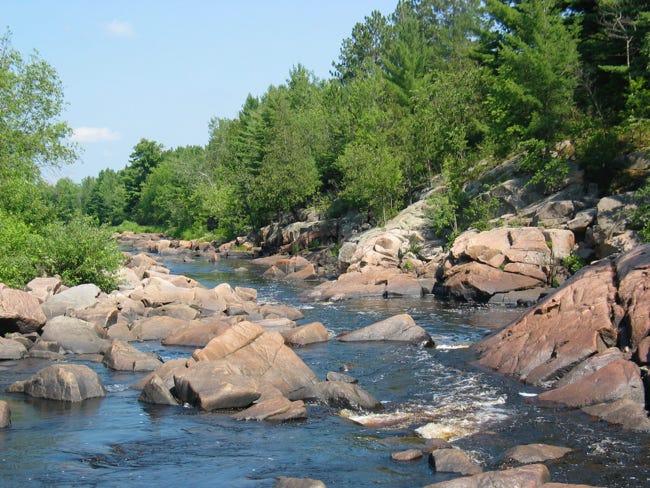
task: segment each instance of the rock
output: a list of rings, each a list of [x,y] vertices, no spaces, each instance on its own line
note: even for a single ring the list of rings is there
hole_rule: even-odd
[[[264,277],[270,279],[282,279],[287,274],[275,266],[271,266],[270,268],[266,270],[263,274]]]
[[[616,303],[616,288],[614,284],[614,268],[611,262],[603,261],[593,266],[585,268],[568,280],[552,294],[548,295],[507,327],[477,344],[476,349],[479,355],[479,363],[504,374],[515,375],[527,383],[539,385],[546,381],[558,379],[570,367],[616,343],[617,331],[610,318],[615,315],[611,305]]]
[[[93,324],[76,318],[61,315],[50,319],[43,328],[41,338],[46,341],[53,341],[58,343],[65,351],[77,354],[98,353],[104,350],[110,344],[105,338],[104,331]]]
[[[354,384],[358,383],[358,379],[348,375],[342,373],[334,372],[328,372],[326,375],[326,381],[334,381],[350,383]]]
[[[464,475],[474,475],[482,472],[483,470],[480,466],[470,459],[467,453],[459,449],[451,448],[453,449],[441,449],[432,451],[429,456],[429,463],[435,472],[447,472],[458,473]]]
[[[50,297],[42,304],[42,308],[45,315],[48,319],[65,314],[68,309],[79,310],[94,306],[97,302],[97,298],[101,291],[95,284],[83,284],[68,289]]]
[[[83,320],[94,324],[102,328],[107,328],[113,325],[117,322],[119,311],[115,306],[106,304],[98,304],[89,308],[78,310],[72,310],[69,314],[69,316]]]
[[[583,407],[582,410],[588,414],[606,421],[610,423],[619,425],[625,429],[640,432],[650,432],[650,421],[647,412],[642,404],[628,398],[624,398],[610,403],[604,403]]]
[[[182,346],[205,347],[210,340],[226,331],[231,326],[227,322],[221,321],[212,321],[208,322],[193,323],[187,327],[185,327],[180,330],[165,337],[161,344],[168,346],[175,345]]]
[[[540,463],[549,460],[559,459],[573,450],[569,448],[536,443],[536,444],[521,445],[508,449],[504,455],[507,460],[513,461],[521,464]]]
[[[60,290],[62,283],[60,279],[55,277],[41,277],[32,279],[26,286],[27,292],[36,297],[41,303],[45,301]]]
[[[644,389],[638,366],[631,362],[624,359],[619,359],[610,363],[593,373],[574,382],[540,394],[537,398],[542,404],[554,403],[564,405],[568,407],[577,408],[614,401],[625,398],[635,401],[641,405],[645,405]]]
[[[184,320],[171,317],[159,316],[154,317],[150,317],[137,320],[132,324],[131,329],[132,332],[138,340],[162,340],[171,335],[179,332],[189,327],[189,321]]]
[[[137,338],[130,328],[126,321],[120,321],[107,329],[107,337],[112,340],[120,340],[128,342],[135,341],[137,340]]]
[[[507,293],[496,293],[489,299],[488,304],[491,305],[495,305],[519,307],[529,307],[534,305],[545,295],[549,292],[548,288],[542,287],[544,288],[535,288],[526,290],[506,292]]]
[[[596,217],[597,211],[596,207],[588,209],[577,212],[574,218],[567,222],[567,228],[575,234],[584,234],[587,228],[592,225]]]
[[[422,282],[416,276],[404,273],[393,273],[387,280],[386,286],[383,297],[391,297],[414,296],[418,297],[424,294]]]
[[[644,365],[650,363],[650,335],[641,340],[637,348],[636,356],[639,363]]]
[[[358,271],[348,272],[339,276],[337,280],[324,282],[302,295],[306,300],[321,301],[331,300],[335,301],[357,297],[375,296],[379,297],[383,296],[390,276],[397,274],[402,274],[400,270],[396,269],[388,269],[375,266],[367,266]]]
[[[111,369],[121,371],[131,371],[135,372],[142,371],[155,371],[163,364],[162,360],[155,354],[143,352],[139,350],[127,343],[120,341],[114,341],[104,354],[103,364]]]
[[[174,387],[174,375],[179,375],[183,373],[193,361],[185,358],[179,358],[177,359],[173,359],[166,362],[159,368],[155,371],[145,376],[133,384],[130,388],[136,390],[142,390],[146,385],[154,376],[159,376],[169,391]]]
[[[572,253],[575,247],[575,235],[571,230],[557,229],[545,229],[543,233],[551,250],[552,260],[556,263],[560,262],[564,259],[568,258]]]
[[[297,326],[296,322],[293,321],[286,318],[277,318],[275,319],[271,319],[255,320],[256,324],[262,327],[268,332],[273,332],[284,333],[295,329]]]
[[[348,409],[358,411],[379,411],[384,409],[383,405],[370,393],[354,384],[343,382],[337,382],[327,381],[314,384],[294,392],[288,397],[293,400],[299,399],[309,401],[315,401],[331,407],[342,409]]]
[[[246,409],[231,416],[239,420],[255,420],[259,421],[268,420],[292,420],[306,418],[307,414],[304,402],[298,401],[293,402],[282,396],[276,397],[261,401]]]
[[[259,385],[255,380],[240,374],[234,374],[208,362],[204,362],[187,369],[184,373],[174,376],[174,382],[177,395],[181,401],[208,411],[241,408],[246,408],[261,396]]]
[[[536,278],[515,273],[507,272],[489,265],[476,262],[472,262],[455,266],[445,273],[444,282],[444,288],[449,295],[455,298],[471,302],[487,302],[493,294],[537,288],[544,285],[544,282]]]
[[[11,411],[9,406],[7,402],[0,400],[0,430],[11,426]]]
[[[326,488],[326,485],[322,481],[309,478],[292,478],[280,476],[274,485],[274,488]]]
[[[407,314],[401,314],[370,325],[361,329],[339,335],[337,339],[344,342],[369,341],[395,341],[404,342],[422,347],[430,347],[434,346],[431,336],[423,329],[415,324],[411,316]]]
[[[552,385],[556,388],[576,382],[594,373],[608,364],[621,359],[628,359],[621,350],[615,347],[611,347],[583,361],[574,367],[559,380]]]
[[[631,250],[640,244],[638,237],[633,233],[625,230],[629,227],[632,212],[636,207],[634,203],[634,196],[630,193],[604,197],[597,203],[597,223],[592,228],[592,237],[595,243],[596,257],[602,258],[618,252],[626,252]]]
[[[240,298],[245,301],[251,301],[253,302],[257,301],[258,294],[256,289],[248,287],[239,287],[238,285],[235,289],[235,294]]]
[[[279,305],[264,305],[260,307],[259,312],[266,318],[275,318],[282,317],[287,318],[294,321],[304,318],[304,315],[299,309],[285,305],[277,304]]]
[[[315,268],[313,264],[309,263],[310,264],[301,269],[292,273],[289,273],[284,276],[285,280],[299,281],[303,281],[312,280],[317,278],[317,273]]]
[[[322,342],[327,342],[329,339],[329,335],[327,330],[321,322],[314,322],[309,324],[291,329],[283,332],[281,332],[286,344],[297,346],[304,346],[310,344]]]
[[[391,460],[398,462],[409,462],[417,460],[422,458],[424,453],[419,449],[411,449],[403,451],[397,452],[391,454]]]
[[[177,304],[172,304],[164,305],[155,308],[149,309],[149,316],[164,316],[178,319],[186,321],[190,321],[196,319],[200,316],[200,312],[192,306],[185,304],[179,303]]]
[[[624,338],[630,342],[626,344],[632,349],[636,349],[642,340],[650,334],[650,243],[638,247],[616,260],[616,267],[618,282],[618,300],[626,314],[622,317],[620,326],[624,331]]]
[[[424,488],[474,488],[513,487],[532,488],[541,487],[550,480],[550,474],[547,467],[542,464],[532,464],[501,471],[493,471],[476,474],[470,477],[458,478],[428,485]]]
[[[24,344],[20,342],[15,340],[7,339],[0,337],[0,360],[18,360],[23,358],[27,355],[28,351]]]
[[[532,224],[533,226],[554,227],[564,224],[573,218],[576,208],[574,202],[570,200],[561,200],[557,201],[551,201],[547,202],[534,214]]]
[[[89,398],[105,397],[105,389],[98,375],[91,369],[85,365],[71,364],[55,364],[41,370],[29,379],[13,383],[6,391],[13,393],[23,393],[33,397],[72,402],[79,402]]]
[[[171,394],[170,390],[162,379],[158,375],[154,374],[144,386],[138,400],[144,403],[163,405],[178,405],[179,403],[177,399]]]
[[[47,320],[40,303],[37,297],[33,296],[26,292],[12,289],[1,283],[0,284],[0,335],[4,336],[7,333],[14,332],[27,333],[39,331],[43,326]]]

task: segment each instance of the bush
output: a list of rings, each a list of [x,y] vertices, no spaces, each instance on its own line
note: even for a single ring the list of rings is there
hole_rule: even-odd
[[[44,248],[43,261],[44,271],[50,275],[59,275],[64,283],[69,286],[74,286],[85,283],[93,283],[105,291],[109,291],[117,287],[118,281],[116,273],[125,259],[107,226],[98,227],[90,217],[77,217],[66,223],[58,222],[51,224],[44,229]]]
[[[42,244],[41,237],[32,232],[31,228],[21,220],[0,210],[0,281],[13,288],[23,288],[27,282],[39,275],[40,248]]]
[[[579,256],[575,254],[571,254],[570,256],[562,260],[562,265],[570,272],[571,276],[588,264]]]

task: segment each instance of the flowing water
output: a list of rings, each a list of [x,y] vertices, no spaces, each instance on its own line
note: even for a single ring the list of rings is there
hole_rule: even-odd
[[[263,279],[261,270],[244,261],[223,261],[217,264],[168,262],[171,272],[191,276],[210,287],[222,282],[257,288],[259,302],[290,304],[302,309],[306,317],[301,322],[321,321],[335,335],[406,311],[435,338],[438,348],[425,350],[399,344],[341,343],[334,340],[295,350],[321,379],[327,372],[345,369],[386,405],[386,413],[368,416],[309,405],[307,420],[279,424],[235,421],[222,413],[205,413],[192,408],[144,405],[137,401],[139,393],[128,388],[142,375],[111,371],[99,364],[85,363],[98,372],[109,392],[105,398],[71,404],[0,393],[0,398],[11,404],[13,426],[0,432],[0,486],[220,486],[235,487],[272,486],[278,476],[307,477],[323,480],[329,487],[417,487],[454,477],[433,472],[425,459],[409,463],[391,462],[390,453],[421,445],[424,437],[446,437],[489,469],[499,469],[504,451],[513,445],[537,442],[567,446],[575,450],[563,459],[547,463],[554,481],[614,487],[650,487],[650,436],[633,434],[588,418],[580,412],[537,408],[529,399],[535,390],[471,365],[472,351],[466,346],[518,316],[520,310],[452,305],[428,296],[420,299],[367,299],[325,304],[300,303],[297,295],[314,284],[290,284]],[[37,359],[0,363],[0,390],[46,365]],[[136,346],[160,354],[165,360],[190,356],[192,348],[166,348],[156,343],[141,343]]]

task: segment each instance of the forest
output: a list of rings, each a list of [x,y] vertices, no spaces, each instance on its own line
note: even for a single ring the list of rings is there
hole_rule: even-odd
[[[76,147],[69,142],[70,128],[59,119],[64,96],[54,68],[35,55],[25,62],[6,34],[0,45],[0,201],[0,281],[17,285],[42,272],[61,273],[76,250],[63,250],[55,235],[74,235],[83,240],[107,232],[109,226],[162,231],[178,237],[223,241],[254,231],[275,220],[290,219],[300,208],[315,207],[335,218],[353,210],[364,213],[372,223],[381,224],[435,183],[447,189],[435,197],[432,224],[440,234],[454,233],[489,217],[490,204],[465,194],[465,185],[502,160],[517,155],[531,182],[552,192],[569,172],[569,157],[561,151],[563,141],[571,141],[573,159],[602,192],[610,191],[618,170],[615,156],[650,146],[650,5],[645,0],[400,0],[390,16],[374,11],[354,26],[349,37],[344,39],[328,80],[317,79],[303,64],[291,68],[283,85],[271,86],[260,96],[248,95],[235,119],[212,118],[208,145],[166,148],[156,141],[141,139],[121,171],[106,169],[78,184],[65,178],[48,185],[41,176],[41,168],[74,160]],[[91,271],[117,265],[115,251],[100,238],[83,252],[99,263]],[[648,183],[637,191],[646,203],[650,197]],[[91,279],[86,275],[69,277],[68,281]],[[76,269],[90,268],[89,261]]]

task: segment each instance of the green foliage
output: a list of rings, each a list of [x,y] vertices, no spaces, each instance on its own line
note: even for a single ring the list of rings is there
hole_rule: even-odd
[[[569,173],[569,168],[566,159],[562,157],[549,148],[547,144],[542,141],[532,139],[522,143],[521,147],[524,152],[524,155],[520,163],[521,168],[530,173],[531,177],[528,184],[542,185],[547,194],[557,191],[561,188]]]
[[[572,275],[584,267],[587,263],[578,255],[573,253],[568,257],[563,259],[562,264]]]
[[[42,243],[42,238],[38,235],[21,219],[0,210],[0,282],[14,288],[22,288],[29,281],[40,274],[39,264],[40,260],[40,250]]]
[[[650,180],[646,180],[646,182],[640,189],[635,192],[634,197],[637,207],[632,216],[632,224],[634,228],[636,228],[640,236],[644,242],[650,242]]]
[[[73,286],[85,283],[94,283],[103,290],[109,292],[118,286],[117,271],[125,259],[112,236],[111,231],[106,227],[98,228],[92,219],[85,217],[76,217],[66,223],[56,222],[46,227],[43,231],[43,256],[40,264],[47,275],[59,275],[64,283],[69,286]]]

